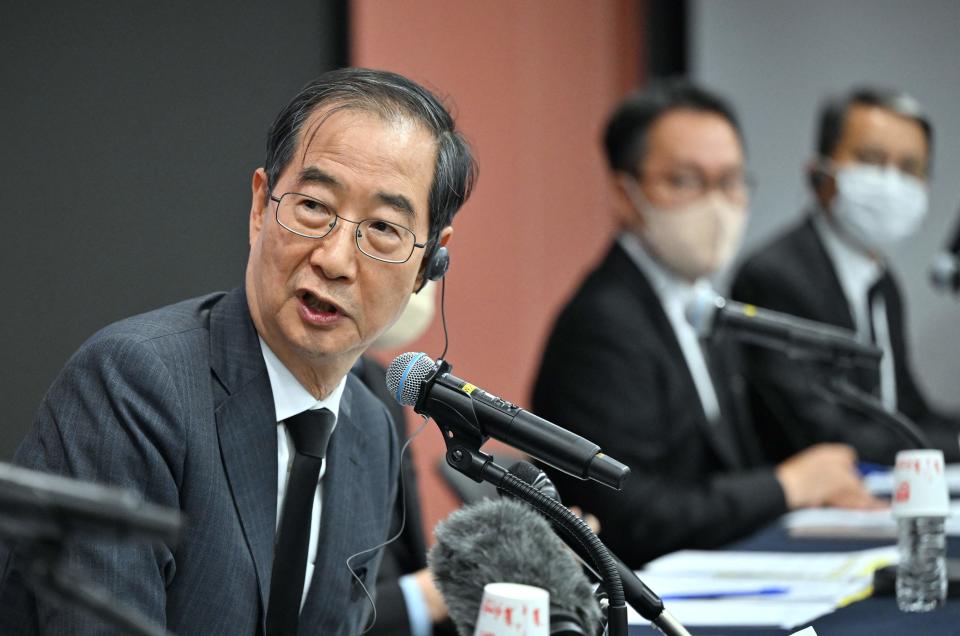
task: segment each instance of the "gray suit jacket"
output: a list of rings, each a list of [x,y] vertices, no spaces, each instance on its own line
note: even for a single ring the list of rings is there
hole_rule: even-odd
[[[272,567],[277,497],[277,444],[274,408],[269,381],[242,289],[190,300],[118,322],[95,335],[71,358],[43,401],[35,425],[18,450],[15,461],[27,467],[135,489],[151,502],[180,509],[186,517],[185,530],[177,546],[80,542],[69,549],[69,560],[114,596],[178,634],[263,634]],[[385,541],[396,491],[397,446],[387,411],[355,377],[348,377],[336,430],[331,440],[324,483],[321,529],[314,577],[301,616],[299,634],[358,634],[370,605],[346,566],[347,557]],[[34,596],[23,584],[18,549],[0,548],[0,634],[101,634],[107,631],[101,621],[71,607],[56,607]],[[378,550],[354,558],[350,563],[372,591],[382,551]]]

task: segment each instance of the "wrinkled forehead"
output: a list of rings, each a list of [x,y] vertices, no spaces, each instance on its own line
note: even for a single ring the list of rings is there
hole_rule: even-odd
[[[283,171],[283,178],[288,179],[288,186],[301,185],[305,182],[326,185],[345,194],[349,192],[370,194],[380,201],[404,202],[393,207],[406,209],[428,229],[430,192],[433,184],[438,144],[433,134],[414,118],[406,114],[346,106],[334,107],[315,110],[304,122],[290,163]]]
[[[398,108],[363,102],[334,102],[318,106],[308,115],[298,132],[293,160],[302,164],[305,156],[312,150],[323,147],[317,142],[328,143],[337,140],[337,134],[346,128],[360,124],[378,123],[381,127],[391,129],[407,137],[417,134],[432,139],[435,151],[438,144],[431,131],[413,115]],[[331,122],[342,123],[343,126],[331,125]],[[334,134],[329,134],[332,128]]]

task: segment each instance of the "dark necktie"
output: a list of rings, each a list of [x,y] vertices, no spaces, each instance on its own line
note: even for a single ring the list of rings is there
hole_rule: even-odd
[[[275,548],[267,615],[267,636],[296,635],[303,591],[312,515],[312,508],[323,459],[335,420],[333,413],[325,408],[303,412],[286,420],[285,424],[292,437],[295,448],[294,459],[285,494]]]

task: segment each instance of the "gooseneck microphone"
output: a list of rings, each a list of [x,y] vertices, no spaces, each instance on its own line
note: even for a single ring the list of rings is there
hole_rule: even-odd
[[[438,365],[424,353],[407,352],[396,357],[388,367],[386,379],[387,388],[400,404],[414,407],[415,412],[434,418],[440,425],[468,429],[485,438],[490,437],[515,447],[566,473],[583,480],[593,480],[618,490],[629,473],[629,467],[602,453],[598,445],[452,375],[448,364],[442,361]]]
[[[551,634],[594,636],[600,623],[600,609],[589,582],[571,553],[554,533],[545,519],[522,503],[509,499],[489,499],[465,507],[452,513],[435,528],[436,543],[428,554],[428,561],[438,587],[448,606],[451,618],[460,634],[473,634],[485,583],[510,582],[536,586],[547,590],[550,594]]]
[[[690,636],[685,628],[671,615],[665,610],[662,600],[640,580],[632,570],[611,552],[610,555],[620,576],[626,602],[642,616],[665,634],[673,636]],[[561,500],[554,484],[544,472],[529,462],[520,460],[510,467],[508,472],[559,503]],[[567,543],[585,563],[589,563],[589,557],[582,549],[582,545],[576,541],[571,541]],[[508,492],[498,489],[501,496],[510,496]],[[563,530],[555,526],[558,531]]]
[[[930,279],[932,284],[937,291],[955,293],[960,292],[960,221],[958,221],[951,241],[944,250],[935,255],[930,268]]]
[[[791,355],[834,361],[846,361],[868,367],[875,367],[883,355],[882,350],[858,340],[853,332],[839,327],[801,318],[788,314],[764,309],[726,299],[707,289],[700,288],[686,305],[685,314],[687,320],[701,338],[708,337],[720,329],[728,328],[741,340],[762,346],[781,350]]]

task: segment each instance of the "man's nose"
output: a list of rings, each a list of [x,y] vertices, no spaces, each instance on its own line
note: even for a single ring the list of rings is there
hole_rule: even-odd
[[[342,219],[337,220],[333,229],[323,238],[318,240],[310,256],[311,265],[321,270],[326,278],[333,279],[341,278],[352,279],[356,274],[357,260],[359,256],[356,241],[357,225]]]

